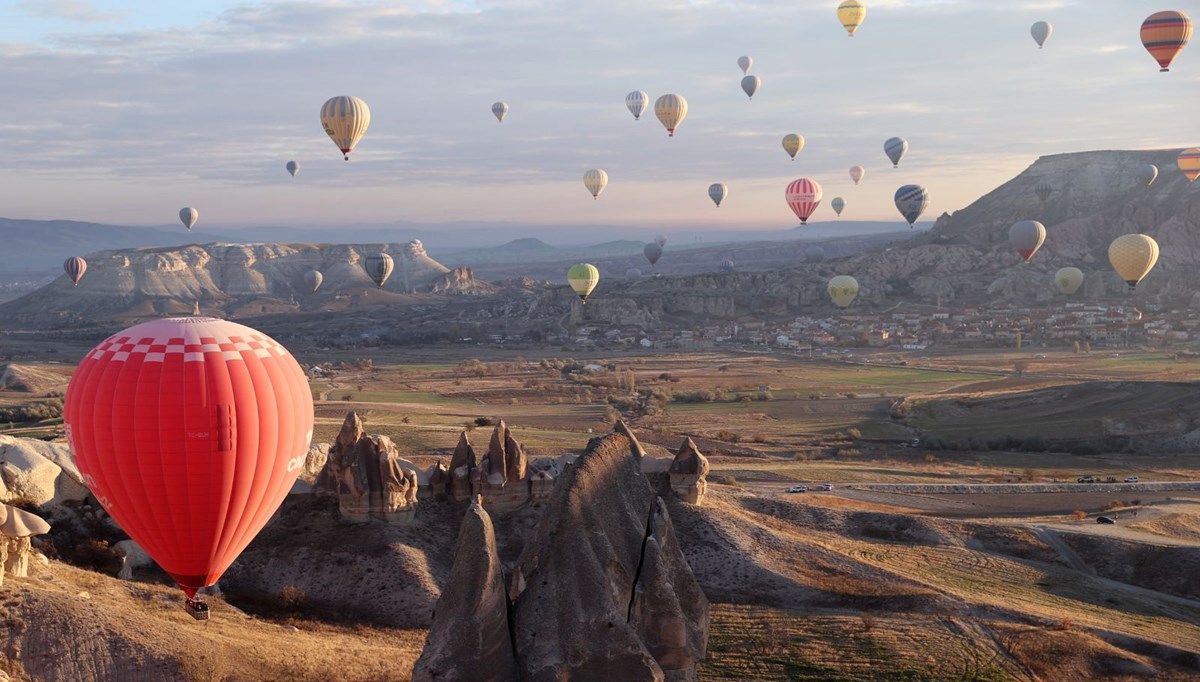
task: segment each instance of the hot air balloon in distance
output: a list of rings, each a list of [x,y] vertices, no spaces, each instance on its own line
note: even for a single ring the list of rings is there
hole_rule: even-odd
[[[351,96],[338,96],[330,99],[322,106],[320,116],[322,127],[347,160],[349,155],[367,131],[370,121],[370,111],[367,105],[362,99]]]
[[[849,168],[849,173],[850,177],[857,186],[865,176],[865,168],[859,165]]]
[[[928,206],[929,194],[927,190],[921,186],[912,184],[900,187],[895,194],[894,202],[898,210],[910,225],[911,229],[915,223]]]
[[[1040,182],[1035,185],[1034,192],[1042,203],[1046,202],[1053,192],[1053,188],[1048,182]]]
[[[669,136],[673,136],[676,129],[686,117],[688,110],[687,100],[681,96],[673,94],[667,94],[658,98],[655,103],[655,112],[656,116],[668,131]]]
[[[899,162],[907,151],[909,146],[906,140],[898,137],[892,137],[885,141],[884,148],[885,153],[889,159],[893,162],[894,168],[898,168]]]
[[[751,56],[742,56],[738,58],[737,63],[742,70],[743,74],[747,74],[749,70],[752,66],[754,61]]]
[[[601,169],[590,169],[584,173],[583,181],[585,186],[595,199],[603,192],[608,182],[608,177],[606,172]]]
[[[1119,237],[1110,244],[1108,253],[1110,262],[1120,278],[1128,284],[1131,290],[1152,270],[1159,257],[1159,247],[1156,241],[1150,237],[1142,234],[1128,234]]]
[[[827,292],[838,307],[843,308],[847,308],[857,296],[859,292],[859,284],[855,278],[847,275],[840,275],[831,279],[827,286]]]
[[[1153,164],[1143,164],[1137,169],[1135,177],[1140,184],[1149,187],[1154,183],[1159,173],[1158,167]]]
[[[1073,267],[1066,267],[1057,271],[1055,275],[1055,286],[1062,294],[1071,295],[1079,290],[1084,280],[1084,274],[1079,268]]]
[[[600,277],[598,269],[593,265],[585,263],[579,263],[570,268],[567,276],[568,282],[573,291],[580,297],[581,301],[585,304],[588,297],[597,285]]]
[[[649,105],[649,97],[647,93],[640,91],[633,91],[626,96],[625,101],[627,107],[631,113],[635,116],[635,120],[640,120],[640,116]]]
[[[215,583],[272,516],[304,468],[312,437],[314,417],[311,391],[300,365],[282,345],[259,331],[233,322],[203,317],[177,317],[146,321],[107,338],[84,357],[66,389],[64,412],[65,431],[75,463],[91,493],[112,519],[162,567],[187,595],[187,611],[200,620],[208,617],[207,606],[195,592]]]
[[[179,214],[179,218],[186,228],[190,231],[197,222],[199,217],[199,213],[197,209],[189,207],[185,207],[180,210]]]
[[[826,253],[820,246],[812,246],[805,250],[805,260],[811,262],[816,263],[823,262],[826,258]]]
[[[745,75],[741,81],[741,86],[746,95],[751,99],[761,86],[762,82],[758,76],[750,75]]]
[[[1170,64],[1189,42],[1193,28],[1190,18],[1181,11],[1160,11],[1149,16],[1142,24],[1140,33],[1142,42],[1145,48],[1160,66],[1160,72],[1168,72]]]
[[[848,37],[853,37],[854,33],[863,22],[866,15],[866,5],[859,0],[846,0],[837,7],[837,15],[840,22],[848,33]]]
[[[784,136],[782,140],[782,145],[793,161],[796,156],[805,146],[805,138],[801,135],[793,133]]]
[[[665,247],[668,239],[665,234],[661,234],[654,237],[654,242],[661,247]]]
[[[719,270],[724,273],[731,273],[735,271],[735,262],[731,259],[724,259],[720,265]]]
[[[1177,159],[1178,166],[1190,183],[1193,182],[1200,176],[1200,148],[1190,148],[1181,152]]]
[[[509,111],[509,106],[504,101],[497,101],[491,106],[491,110],[494,116],[497,118],[498,122],[502,122]]]
[[[664,250],[663,247],[655,243],[651,242],[644,245],[643,254],[653,267],[656,264],[663,254]]]
[[[323,282],[323,274],[317,270],[312,270],[305,273],[304,278],[305,283],[309,287],[311,292],[316,292]]]
[[[389,254],[381,252],[365,258],[364,267],[369,277],[376,283],[379,288],[382,288],[392,273],[394,268],[394,260]]]
[[[74,286],[77,286],[87,269],[87,263],[82,257],[74,256],[65,260],[63,267],[65,272],[72,281]]]
[[[1014,248],[1027,264],[1030,261],[1043,244],[1046,237],[1046,227],[1038,221],[1024,220],[1012,225],[1009,232],[1010,242]]]
[[[708,189],[708,194],[719,209],[722,202],[728,195],[728,187],[722,183],[712,183]]]
[[[625,273],[626,278],[632,280],[640,279],[643,273],[637,268],[628,268]]]
[[[1051,24],[1045,21],[1038,21],[1031,26],[1030,33],[1041,50],[1052,34],[1053,28]]]
[[[785,198],[789,206],[800,220],[803,225],[820,204],[823,194],[822,188],[818,182],[809,178],[799,178],[790,183],[785,191]]]
[[[831,202],[831,207],[839,217],[842,213],[844,209],[845,205],[845,200],[841,197],[835,197]]]
[[[300,170],[300,166],[298,162],[294,161],[289,161],[286,165],[286,169],[289,174],[293,177],[297,176]]]

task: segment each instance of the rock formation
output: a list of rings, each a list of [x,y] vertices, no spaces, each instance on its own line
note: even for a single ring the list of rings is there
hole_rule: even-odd
[[[66,444],[27,439],[19,439],[0,435],[0,503],[25,504],[40,507],[49,507],[69,501],[83,501],[90,493],[84,485]]]
[[[529,501],[529,482],[526,476],[528,458],[523,446],[516,440],[503,420],[499,420],[492,433],[487,453],[472,476],[474,494],[481,494],[486,505],[494,511],[507,511]]]
[[[475,472],[478,467],[478,459],[473,447],[470,443],[465,432],[463,432],[451,458],[449,469],[451,478],[450,485],[450,491],[453,498],[457,501],[464,501],[471,498],[477,491],[473,491],[473,483]]]
[[[699,451],[691,438],[686,438],[677,453],[669,468],[670,484],[672,489],[679,497],[692,504],[700,504],[707,491],[706,477],[709,470],[708,460]]]
[[[451,481],[451,475],[445,464],[439,459],[429,472],[429,481],[428,488],[430,493],[436,499],[445,499],[449,496]]]
[[[377,519],[389,522],[404,522],[412,520],[417,502],[418,481],[415,469],[403,466],[394,443],[386,436],[365,434],[362,422],[355,411],[350,411],[336,440],[330,448],[327,464],[313,487],[316,493],[337,495],[339,502],[339,508],[343,517],[355,520]]]
[[[458,536],[455,561],[436,608],[426,645],[414,668],[413,682],[515,682],[519,676],[509,628],[507,595],[491,519],[478,496],[465,514]]]
[[[29,563],[33,553],[31,539],[34,535],[41,535],[50,531],[50,525],[39,516],[8,505],[0,505],[0,560],[3,566],[0,570],[0,585],[6,575],[23,578],[28,576]]]
[[[499,287],[475,279],[471,267],[457,267],[436,278],[431,285],[431,292],[437,294],[464,295],[471,296],[490,295],[501,291]]]

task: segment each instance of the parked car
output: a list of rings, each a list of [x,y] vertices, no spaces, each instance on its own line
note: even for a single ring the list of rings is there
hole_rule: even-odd
[[[788,493],[802,493],[807,492],[807,486],[792,486],[785,491]]]
[[[1107,524],[1111,525],[1115,523],[1114,519],[1106,516],[1100,516],[1095,520],[1099,524]]]
[[[1129,476],[1124,479],[1125,484],[1126,483],[1135,483],[1139,482],[1139,480],[1137,476]]]
[[[820,491],[831,491],[834,487],[830,484],[823,484],[819,486],[818,485],[817,490]]]
[[[920,442],[919,438],[915,438],[910,442],[910,447],[915,448],[916,448],[920,446]]]
[[[1077,478],[1077,483],[1093,483],[1097,482],[1096,477],[1091,475],[1081,476],[1081,477]]]

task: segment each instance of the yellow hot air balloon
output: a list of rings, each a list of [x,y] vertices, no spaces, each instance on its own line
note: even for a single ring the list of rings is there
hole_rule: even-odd
[[[600,277],[598,269],[593,265],[585,263],[579,263],[569,269],[567,277],[569,285],[585,304],[590,293],[594,290],[598,283]]]
[[[829,281],[827,289],[828,293],[833,301],[841,308],[845,308],[849,306],[859,293],[859,285],[856,279],[847,275],[841,275],[833,278]]]
[[[1155,240],[1148,236],[1140,234],[1129,234],[1119,237],[1110,244],[1109,251],[1109,259],[1115,271],[1132,289],[1152,270],[1159,257],[1159,246]]]
[[[348,160],[348,155],[365,134],[370,122],[370,111],[366,103],[360,98],[349,96],[340,96],[329,99],[322,107],[320,114],[322,127]]]
[[[1191,148],[1183,151],[1179,156],[1177,162],[1180,169],[1190,182],[1194,182],[1200,175],[1200,148]]]
[[[667,94],[658,98],[655,103],[655,112],[656,116],[668,131],[669,136],[673,136],[675,130],[685,118],[688,112],[688,104],[685,98],[674,94]]]
[[[858,0],[846,0],[838,6],[837,13],[839,20],[847,31],[851,38],[857,29],[864,21],[866,14],[866,4]]]
[[[785,135],[782,141],[782,145],[793,161],[796,156],[803,148],[805,144],[805,138],[797,133]]]
[[[1073,267],[1066,267],[1057,271],[1055,278],[1055,285],[1060,292],[1069,295],[1074,294],[1081,286],[1084,280],[1084,274],[1080,269]]]
[[[585,186],[595,199],[603,192],[608,182],[608,177],[606,172],[601,169],[592,169],[585,172],[583,180]]]

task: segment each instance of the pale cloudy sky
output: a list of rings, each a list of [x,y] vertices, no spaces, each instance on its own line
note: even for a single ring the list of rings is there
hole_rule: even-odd
[[[846,198],[845,218],[900,220],[891,202],[896,187],[924,183],[932,197],[928,216],[961,208],[1046,154],[1097,149],[1169,147],[1200,144],[1194,113],[1200,100],[1200,45],[1187,49],[1163,75],[1137,39],[1142,18],[1163,7],[1161,0],[868,0],[868,20],[850,40],[835,18],[836,0],[451,0],[275,2],[147,2],[128,0],[0,0],[0,216],[168,224],[183,204],[199,207],[204,225],[328,225],[395,221],[502,221],[544,225],[619,224],[655,227],[787,229],[797,224],[782,196],[786,184],[805,175],[823,183],[826,198],[815,219],[831,219],[830,199]],[[339,93],[361,96],[373,109],[371,129],[347,164],[317,123],[320,104]],[[623,105],[626,92],[684,94],[692,109],[673,139],[649,113],[636,123]],[[742,94],[737,57],[750,54],[764,86],[751,102]],[[607,169],[611,184],[599,201],[592,201],[580,179],[591,166]],[[907,138],[912,148],[898,171],[890,168],[881,147],[892,134]],[[791,163],[779,143],[789,131],[805,135],[807,148]],[[1032,21],[1052,21],[1054,36],[1040,52],[1028,33]],[[726,205],[715,210],[705,189],[718,180],[731,187]],[[501,98],[512,108],[503,125],[493,120],[489,105]],[[862,186],[854,187],[846,172],[855,163],[869,169]],[[1174,5],[1200,20],[1200,1],[1175,0]],[[292,158],[303,164],[299,178],[289,178],[283,167]]]

